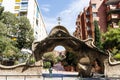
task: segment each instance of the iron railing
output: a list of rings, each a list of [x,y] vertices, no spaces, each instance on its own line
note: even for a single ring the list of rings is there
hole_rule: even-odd
[[[65,75],[67,76],[61,75],[48,76],[42,75],[0,75],[0,80],[17,80],[20,78],[20,80],[116,80],[120,80],[120,77],[108,77],[100,78],[102,77],[96,78],[83,78],[75,76],[69,76]],[[12,79],[11,78],[12,76]],[[3,79],[1,79],[1,78],[2,78]],[[30,78],[31,78],[32,79],[30,79]],[[38,79],[36,79],[36,78],[37,78]]]

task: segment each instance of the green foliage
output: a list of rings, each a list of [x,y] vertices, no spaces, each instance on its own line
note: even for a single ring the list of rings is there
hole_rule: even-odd
[[[119,29],[120,27],[120,19],[118,23]]]
[[[1,16],[4,10],[4,9],[5,8],[0,6],[0,19],[1,21]]]
[[[99,48],[101,48],[101,34],[98,26],[98,22],[96,21],[94,21],[94,26],[95,30],[94,28],[95,38],[95,45]]]
[[[4,41],[0,38],[0,54],[2,54],[5,49],[7,45],[4,43]],[[0,56],[2,56],[0,55]]]
[[[103,44],[103,47],[106,49],[113,49],[115,47],[120,50],[120,28],[111,28],[107,31],[109,32],[106,32],[103,36],[103,37],[105,40]]]
[[[109,27],[108,32],[106,32],[103,36],[103,38],[106,40],[103,42],[103,46],[105,50],[106,49],[110,50],[113,55],[114,58],[118,60],[120,60],[120,28],[110,28]]]
[[[3,12],[2,15],[2,20],[1,21],[7,25],[12,27],[12,26],[16,24],[18,20],[16,16],[13,14],[9,12]]]
[[[52,62],[53,64],[57,63],[57,59],[54,53],[52,52],[47,52],[49,53],[45,53],[43,56],[44,60]]]
[[[7,28],[5,24],[1,22],[0,23],[0,36],[6,36],[7,32]]]
[[[116,60],[120,60],[120,52],[118,53],[117,54],[113,56]]]
[[[59,56],[56,57],[57,61],[58,62],[62,61],[64,58],[65,57]]]
[[[30,65],[31,64],[35,63],[35,58],[32,56],[30,59],[29,63],[30,61]]]
[[[44,62],[43,65],[44,68],[50,68],[51,67],[51,63],[49,62]]]
[[[18,18],[13,14],[9,12],[3,12],[1,16],[1,21],[6,25],[7,29],[7,35],[11,36],[12,35],[16,36],[15,35],[17,34],[17,30]]]
[[[65,65],[69,65],[76,66],[77,64],[76,65],[77,61],[77,55],[75,53],[67,52],[65,56],[67,57],[62,61],[64,64]]]
[[[31,27],[29,20],[28,21],[27,17],[17,17],[13,14],[9,12],[4,12],[0,11],[2,12],[0,16],[1,17],[0,20],[1,20],[0,24],[1,30],[0,28],[1,33],[0,34],[6,34],[8,38],[9,36],[9,38],[16,37],[17,39],[17,45],[16,45],[16,41],[14,41],[15,43],[15,45],[13,46],[17,46],[19,49],[24,48],[31,48],[32,43],[34,39],[33,34],[33,29]]]
[[[20,17],[19,19],[19,23],[18,27],[19,25],[19,30],[17,42],[18,42],[18,46],[20,49],[23,48],[30,48],[30,47],[32,44],[34,38],[33,35],[33,30],[30,25],[29,20],[25,17]]]
[[[4,12],[3,13],[4,9],[3,7],[0,7],[0,57],[9,59],[14,59],[12,58],[16,59],[14,60],[17,64],[19,61],[17,60],[22,59],[25,61],[28,56],[29,55],[23,54],[21,54],[20,51],[21,48],[30,48],[32,44],[34,38],[33,35],[33,30],[30,25],[29,20],[25,17],[17,17],[13,14],[9,12]],[[15,37],[18,39],[16,40],[12,40],[13,37]],[[34,62],[34,60],[31,60],[31,62]]]
[[[5,49],[3,52],[3,56],[8,57],[6,58],[12,57],[17,53],[19,52],[19,49],[12,45],[11,42],[11,41],[13,41],[8,39],[3,43],[6,44]]]

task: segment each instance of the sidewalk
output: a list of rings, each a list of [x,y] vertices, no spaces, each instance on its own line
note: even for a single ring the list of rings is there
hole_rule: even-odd
[[[53,69],[52,73],[55,74],[67,74],[71,75],[69,74],[74,75],[78,75],[78,72],[70,72],[62,71],[58,71],[54,69]],[[42,72],[44,74],[49,74],[49,70],[47,69],[43,69]]]

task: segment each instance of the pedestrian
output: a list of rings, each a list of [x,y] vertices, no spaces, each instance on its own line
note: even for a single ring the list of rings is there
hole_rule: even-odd
[[[50,78],[51,76],[52,78],[52,70],[53,70],[51,66],[49,69]]]

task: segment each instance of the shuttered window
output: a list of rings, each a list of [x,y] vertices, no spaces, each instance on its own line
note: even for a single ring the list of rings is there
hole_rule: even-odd
[[[15,9],[20,9],[20,6],[15,6]]]
[[[15,2],[20,2],[22,0],[15,0]]]

